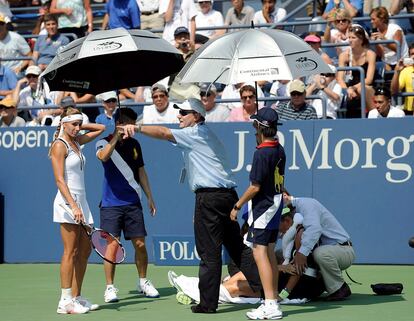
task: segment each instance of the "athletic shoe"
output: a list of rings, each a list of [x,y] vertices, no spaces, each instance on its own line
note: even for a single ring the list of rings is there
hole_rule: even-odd
[[[182,291],[181,287],[177,284],[176,280],[178,277],[178,275],[173,271],[168,271],[167,277],[170,284],[172,286],[176,289],[177,289],[178,292],[182,292]]]
[[[282,318],[282,312],[279,308],[279,305],[275,304],[276,305],[268,305],[262,304],[256,309],[254,309],[246,313],[246,315],[249,319],[254,320],[260,320],[269,319],[273,320]]]
[[[77,301],[83,306],[89,308],[90,311],[94,311],[98,309],[99,307],[99,305],[97,304],[91,303],[88,299],[81,296],[77,296],[79,297],[76,297]]]
[[[60,300],[58,304],[57,313],[60,314],[83,314],[89,312],[89,308],[83,306],[79,303],[77,299],[72,299],[70,300]]]
[[[137,287],[138,292],[144,294],[146,297],[151,298],[157,298],[160,296],[158,291],[156,290],[154,286],[150,280],[146,280],[143,286],[141,288],[139,281]]]
[[[104,301],[107,303],[111,303],[120,301],[119,300],[117,296],[118,290],[118,289],[114,287],[110,287],[106,289],[104,295]]]
[[[193,303],[193,301],[191,297],[187,295],[183,292],[179,291],[176,295],[176,300],[177,298],[178,303],[185,305],[189,305],[189,304]]]

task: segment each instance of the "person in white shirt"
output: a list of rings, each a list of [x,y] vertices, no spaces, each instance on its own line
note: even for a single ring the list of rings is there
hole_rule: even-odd
[[[194,0],[160,0],[159,9],[159,13],[164,19],[165,25],[163,33],[163,39],[168,41],[174,45],[175,44],[174,37],[174,31],[179,27],[187,27],[190,31],[190,41],[194,44],[196,25],[195,18],[198,12],[193,1]]]
[[[200,7],[200,11],[197,15],[195,19],[196,24],[197,28],[204,27],[215,27],[224,25],[224,20],[223,16],[221,12],[217,11],[212,8],[212,0],[198,0],[199,5]],[[214,30],[201,30],[196,32],[207,37],[212,38],[217,37],[224,34],[227,31],[224,29],[218,29]]]
[[[141,19],[141,29],[145,30],[146,29],[162,29],[164,26],[164,20],[159,12],[159,6],[160,0],[136,0],[140,10],[141,14],[140,21]]]
[[[168,93],[166,87],[159,83],[157,83],[151,87],[151,91],[152,95],[153,105],[145,106],[143,110],[143,114],[142,123],[146,125],[147,124],[178,123],[178,109],[173,108],[173,104],[169,102],[169,98]]]
[[[368,118],[394,118],[405,117],[404,111],[398,108],[391,105],[391,94],[389,89],[385,87],[378,87],[375,91],[373,99],[373,108],[368,114]]]
[[[277,7],[276,4],[276,0],[262,0],[262,10],[258,11],[255,13],[253,21],[255,25],[260,24],[275,23],[280,21],[285,17],[287,13],[285,9]]]
[[[203,83],[200,87],[200,94],[201,100],[206,110],[206,116],[205,118],[207,122],[226,122],[230,114],[230,110],[224,105],[216,103],[215,101],[217,94],[217,90],[214,84],[207,83]]]

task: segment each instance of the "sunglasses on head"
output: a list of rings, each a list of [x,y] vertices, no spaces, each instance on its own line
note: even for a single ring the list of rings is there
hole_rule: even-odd
[[[211,93],[209,92],[200,92],[200,96],[202,97],[206,97],[204,96],[209,97],[211,96]]]
[[[105,101],[107,103],[115,103],[117,100],[115,98],[111,98]]]
[[[191,110],[185,110],[181,109],[180,108],[179,113],[181,116],[185,116],[189,114],[194,114],[195,112]]]

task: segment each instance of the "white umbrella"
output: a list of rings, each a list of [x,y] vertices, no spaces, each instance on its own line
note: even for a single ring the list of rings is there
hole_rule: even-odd
[[[227,34],[208,42],[196,52],[186,64],[177,76],[183,82],[216,82],[226,84],[235,84],[250,81],[269,80],[289,80],[320,73],[330,73],[331,69],[322,59],[320,55],[298,36],[290,32],[271,29],[248,29],[241,31]]]

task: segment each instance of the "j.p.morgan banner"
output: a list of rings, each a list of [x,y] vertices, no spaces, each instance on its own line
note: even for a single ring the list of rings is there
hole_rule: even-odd
[[[278,137],[286,152],[286,165],[285,186],[293,195],[316,197],[336,216],[350,234],[356,251],[358,263],[393,263],[410,264],[414,263],[413,251],[407,245],[408,238],[414,235],[414,218],[411,201],[414,189],[413,168],[414,118],[408,117],[404,119],[289,121],[279,127]],[[20,129],[0,129],[0,192],[5,195],[5,260],[9,262],[58,262],[61,256],[61,241],[58,224],[52,223],[52,208],[56,187],[47,153],[55,129],[40,127]],[[143,204],[150,260],[162,264],[197,264],[198,260],[193,241],[194,194],[190,191],[187,182],[179,183],[183,163],[181,152],[171,143],[137,135],[142,147],[145,165],[156,204],[157,214],[151,218],[145,199]],[[208,124],[225,145],[240,195],[249,184],[248,177],[256,144],[252,123]],[[94,142],[85,146],[83,150],[87,160],[85,175],[87,198],[95,220],[95,225],[99,226],[99,203],[101,198],[103,175],[102,164],[96,159]],[[133,250],[127,242],[127,261],[133,262]],[[25,250],[28,240],[31,245],[31,251]],[[48,251],[44,251],[44,244],[48,244]]]

